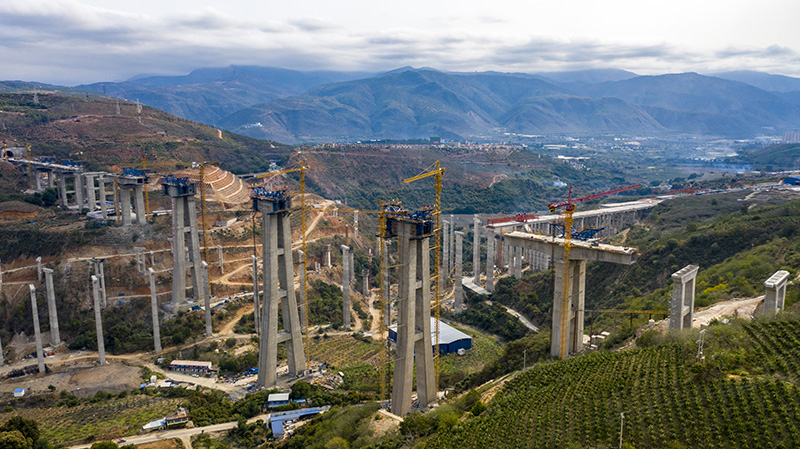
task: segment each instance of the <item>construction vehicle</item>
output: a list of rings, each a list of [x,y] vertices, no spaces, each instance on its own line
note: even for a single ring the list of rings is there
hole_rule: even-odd
[[[563,237],[563,278],[561,308],[562,312],[561,317],[561,328],[559,346],[559,357],[563,359],[567,358],[567,343],[568,315],[566,312],[568,309],[570,281],[569,270],[572,232],[564,232]],[[553,203],[548,204],[548,209],[553,213],[560,209],[564,208],[563,221],[562,225],[564,230],[568,229],[572,230],[573,224],[573,214],[576,209],[577,204],[583,202],[618,193],[639,188],[642,184],[630,185],[632,186],[623,187],[575,199],[572,198],[572,187],[569,188],[567,202]]]

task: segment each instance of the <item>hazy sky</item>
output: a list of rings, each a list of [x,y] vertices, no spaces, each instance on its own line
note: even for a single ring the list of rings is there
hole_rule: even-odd
[[[793,0],[573,0],[537,1],[407,0],[400,2],[347,0],[300,0],[276,2],[261,0],[0,0],[0,79],[18,79],[70,85],[100,81],[120,81],[138,74],[184,74],[199,67],[221,67],[233,64],[274,66],[302,70],[317,69],[382,71],[408,65],[458,71],[547,71],[592,68],[620,68],[643,74],[694,71],[705,73],[727,70],[750,69],[800,77],[800,25],[800,2]]]

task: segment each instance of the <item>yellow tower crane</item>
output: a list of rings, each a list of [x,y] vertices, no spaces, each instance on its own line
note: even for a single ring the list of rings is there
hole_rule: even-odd
[[[551,213],[555,213],[557,209],[564,208],[564,214],[563,223],[564,227],[563,246],[563,276],[561,307],[561,329],[559,343],[559,357],[563,359],[567,358],[568,354],[567,340],[569,316],[567,312],[569,306],[570,294],[569,290],[570,286],[570,253],[572,233],[573,218],[573,214],[576,208],[576,204],[582,202],[634,189],[641,187],[641,184],[637,184],[599,193],[576,199],[572,199],[572,188],[569,189],[567,202],[549,204],[548,207]]]
[[[439,339],[440,331],[439,327],[441,299],[440,283],[439,280],[441,268],[441,206],[442,178],[446,168],[440,167],[440,161],[438,160],[427,168],[425,172],[410,178],[404,179],[403,183],[410,183],[427,177],[434,176],[435,200],[433,213],[436,221],[435,230],[434,261],[436,274],[431,277],[434,287],[434,303],[435,325],[434,344],[436,348],[434,358],[435,384],[438,392],[439,384],[439,359],[440,355],[439,346]],[[460,272],[456,274],[460,276]]]

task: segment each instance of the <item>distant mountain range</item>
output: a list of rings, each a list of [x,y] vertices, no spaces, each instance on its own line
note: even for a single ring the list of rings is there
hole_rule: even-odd
[[[234,66],[220,69],[200,69],[181,77],[138,77],[122,83],[99,83],[75,87],[150,105],[182,117],[259,138],[287,142],[351,141],[378,138],[426,138],[435,134],[447,139],[491,137],[506,133],[531,134],[630,134],[645,135],[686,134],[743,138],[800,129],[800,79],[758,72],[738,71],[707,76],[694,73],[641,76],[625,70],[593,70],[541,73],[454,73],[406,67],[380,74],[357,72],[304,72],[268,67]],[[0,81],[0,89],[20,85]]]

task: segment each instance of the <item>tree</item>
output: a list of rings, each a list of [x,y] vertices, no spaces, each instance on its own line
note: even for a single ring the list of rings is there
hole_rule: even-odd
[[[90,449],[119,449],[119,446],[115,443],[111,441],[103,441],[99,442],[93,443]]]
[[[4,449],[32,449],[34,444],[18,430],[14,430],[12,431],[8,431],[0,432],[0,446]]]
[[[313,393],[313,389],[309,383],[302,381],[298,381],[292,386],[291,391],[291,395],[292,399],[305,399],[309,397]]]
[[[19,431],[25,438],[30,440],[32,445],[34,445],[38,442],[40,435],[37,422],[33,420],[29,420],[18,416],[14,416],[7,421],[0,429],[0,432],[8,432]],[[4,447],[1,444],[0,447]]]
[[[336,436],[330,439],[325,445],[325,449],[349,449],[350,445],[348,441],[341,437]]]

